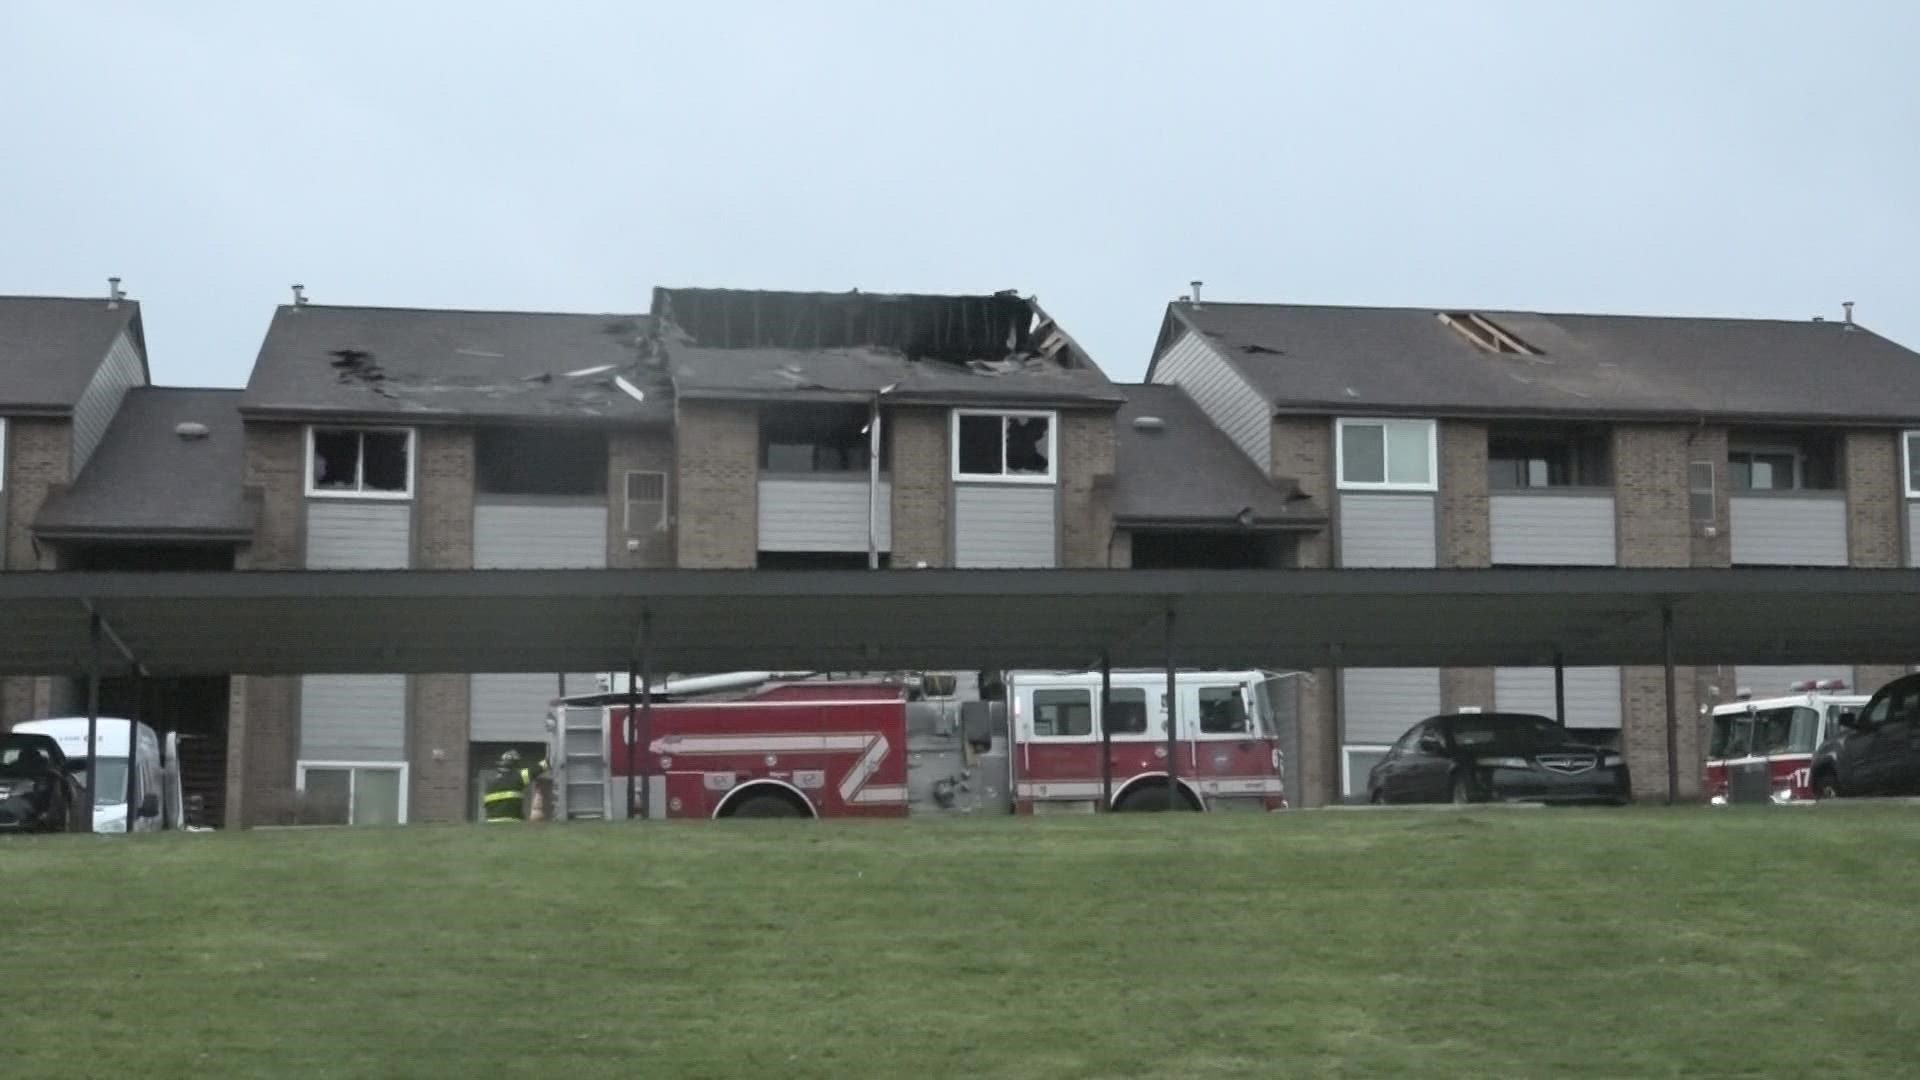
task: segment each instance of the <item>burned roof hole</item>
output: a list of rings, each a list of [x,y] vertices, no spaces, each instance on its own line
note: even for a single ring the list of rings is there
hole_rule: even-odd
[[[1247,343],[1239,346],[1240,352],[1250,355],[1283,355],[1283,350],[1255,343]]]
[[[386,377],[384,371],[374,362],[373,353],[348,347],[330,351],[328,355],[334,358],[330,364],[340,373],[341,382],[356,380],[379,381]]]
[[[1513,355],[1541,355],[1541,350],[1526,342],[1485,316],[1471,312],[1450,312],[1439,314],[1440,321],[1454,330],[1476,347],[1490,353]]]

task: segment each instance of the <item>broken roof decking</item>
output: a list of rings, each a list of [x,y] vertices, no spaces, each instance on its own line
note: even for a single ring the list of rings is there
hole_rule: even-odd
[[[352,307],[307,304],[277,308],[240,405],[243,413],[309,417],[388,418],[409,423],[445,421],[631,422],[668,423],[672,414],[671,396],[656,365],[647,362],[648,318],[638,314],[577,314]],[[616,386],[615,376],[623,377],[644,393],[639,402]]]
[[[65,414],[76,406],[120,332],[129,332],[144,361],[144,345],[137,302],[123,298],[113,305],[105,298],[75,298],[0,296],[0,410]]]
[[[1236,367],[1259,394],[1281,411],[1343,413],[1361,409],[1398,414],[1679,419],[1717,418],[1755,422],[1904,424],[1920,418],[1920,354],[1857,326],[1828,322],[1474,311],[1533,348],[1539,355],[1496,354],[1477,348],[1430,309],[1224,303],[1170,304],[1160,348],[1183,328],[1193,328]]]
[[[1557,649],[1569,665],[1660,664],[1662,606],[1674,608],[1674,660],[1681,664],[1908,663],[1920,638],[1920,570],[1636,569],[1577,570],[983,571],[347,571],[103,574],[50,572],[0,574],[0,674],[57,674],[85,670],[88,604],[152,673],[543,672],[624,669],[645,611],[651,613],[654,670],[688,672],[772,669],[858,670],[1085,666],[1110,647],[1115,665],[1152,668],[1166,662],[1161,620],[1170,606],[1177,614],[1175,660],[1190,666],[1477,666],[1549,664]]]
[[[653,312],[676,394],[689,399],[864,401],[890,386],[889,399],[900,403],[1038,405],[1114,407],[1122,396],[1099,368],[1032,300],[1007,293],[965,296],[658,288],[654,291]]]
[[[1179,386],[1150,384],[1124,386],[1127,401],[1116,418],[1116,492],[1113,511],[1116,525],[1202,528],[1239,526],[1243,511],[1248,526],[1265,528],[1318,527],[1325,524],[1326,512],[1289,482],[1270,479],[1214,425]],[[1158,427],[1142,427],[1138,420],[1159,420]]]
[[[241,391],[147,387],[129,389],[102,442],[72,485],[53,490],[33,523],[36,534],[45,539],[121,538],[245,541],[252,535],[257,509],[244,488],[244,434],[238,408]],[[182,423],[202,424],[208,431],[203,437],[182,438],[175,429]]]

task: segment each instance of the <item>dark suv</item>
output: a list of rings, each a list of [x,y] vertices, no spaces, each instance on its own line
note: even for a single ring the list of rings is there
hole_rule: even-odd
[[[1909,674],[1884,685],[1854,716],[1840,716],[1841,731],[1817,750],[1811,763],[1812,785],[1817,798],[1872,796],[1920,795],[1920,674]]]

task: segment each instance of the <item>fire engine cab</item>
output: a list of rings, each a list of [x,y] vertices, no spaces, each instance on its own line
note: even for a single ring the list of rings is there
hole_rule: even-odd
[[[1180,671],[1174,678],[1176,738],[1167,741],[1168,687],[1165,672],[1113,671],[1109,709],[1102,711],[1099,673],[1015,671],[977,676],[978,693],[956,694],[962,679],[953,675],[831,676],[750,672],[664,680],[654,687],[651,708],[630,709],[625,676],[602,676],[600,693],[557,701],[549,720],[556,815],[562,819],[899,816],[957,813],[1038,813],[1110,809],[1284,809],[1283,763],[1269,675],[1256,671]],[[1166,759],[1175,756],[1171,790]]]
[[[1741,802],[1791,803],[1812,800],[1811,763],[1815,749],[1838,733],[1840,716],[1857,712],[1869,699],[1868,695],[1848,693],[1844,681],[1836,679],[1793,683],[1789,696],[1733,702],[1713,707],[1710,743],[1705,766],[1705,787],[1713,805]]]

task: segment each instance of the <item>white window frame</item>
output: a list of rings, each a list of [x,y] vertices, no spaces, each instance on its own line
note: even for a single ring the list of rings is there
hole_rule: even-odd
[[[1354,795],[1351,755],[1357,752],[1385,755],[1393,749],[1393,743],[1384,745],[1343,743],[1341,749],[1341,797],[1345,799]]]
[[[1438,425],[1436,420],[1426,419],[1352,417],[1337,419],[1334,440],[1337,485],[1340,490],[1375,491],[1434,492],[1438,490]],[[1385,479],[1379,482],[1346,480],[1344,454],[1344,432],[1349,427],[1379,427],[1382,431],[1383,477],[1391,477],[1393,464],[1388,458],[1390,443],[1387,433],[1390,428],[1424,424],[1427,436],[1428,454],[1427,479],[1423,482],[1396,482]]]
[[[1742,494],[1798,493],[1810,490],[1804,486],[1807,470],[1805,453],[1798,447],[1787,445],[1737,444],[1729,447],[1729,473],[1728,486],[1731,493]],[[1733,459],[1739,455],[1745,455],[1749,459],[1747,463],[1751,476],[1752,458],[1758,456],[1784,456],[1792,459],[1792,471],[1787,487],[1761,488],[1738,488],[1733,483]]]
[[[636,469],[623,471],[621,486],[622,514],[626,534],[631,535],[647,532],[664,531],[669,524],[670,487],[671,479],[665,470]],[[661,491],[659,516],[656,521],[637,528],[633,518],[634,503],[631,497],[632,477],[644,475],[659,476]]]
[[[1920,489],[1913,484],[1914,441],[1920,438],[1920,429],[1910,429],[1903,432],[1902,443],[1903,489],[1907,498],[1920,498]]]
[[[986,409],[956,409],[951,412],[949,439],[951,448],[950,471],[952,481],[969,483],[1054,485],[1059,471],[1058,453],[1059,429],[1058,412],[1049,410]],[[1000,474],[963,473],[961,469],[960,423],[963,416],[997,417],[1002,420],[1002,465]],[[1043,475],[1007,474],[1005,462],[1006,422],[1010,419],[1045,419],[1048,423],[1046,452],[1049,471]]]
[[[325,498],[400,501],[411,500],[414,494],[417,463],[417,429],[378,425],[328,424],[307,425],[305,437],[304,480],[305,495],[310,498]],[[318,488],[314,472],[315,437],[318,431],[349,432],[357,434],[403,432],[406,437],[406,487],[398,492]],[[364,484],[364,441],[357,465],[357,483]]]
[[[353,761],[302,759],[297,762],[296,790],[305,793],[307,786],[307,774],[310,769],[333,770],[348,770],[349,777],[348,827],[354,827],[351,821],[354,796],[357,790],[357,779],[353,770],[379,770],[399,773],[400,779],[398,795],[397,824],[407,824],[410,793],[410,766],[408,762],[386,761]]]

